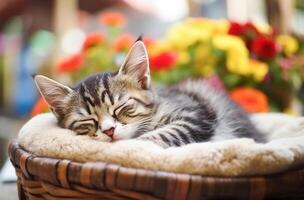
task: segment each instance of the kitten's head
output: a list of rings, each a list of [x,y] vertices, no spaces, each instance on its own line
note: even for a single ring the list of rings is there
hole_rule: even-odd
[[[108,139],[116,140],[132,138],[138,136],[144,132],[149,126],[154,105],[154,101],[153,94],[150,88],[150,75],[148,57],[144,44],[139,40],[133,46],[129,52],[123,64],[116,73],[104,73],[92,76],[79,83],[76,87],[72,88],[64,85],[46,77],[41,75],[36,75],[34,79],[40,92],[57,118],[60,125],[65,128],[69,128],[79,134],[98,135],[107,135]]]

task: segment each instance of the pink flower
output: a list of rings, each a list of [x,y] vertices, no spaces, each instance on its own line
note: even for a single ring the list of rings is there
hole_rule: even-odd
[[[213,88],[218,91],[225,91],[225,88],[223,83],[217,75],[214,75],[210,76],[206,78],[203,79],[203,82],[209,85]]]

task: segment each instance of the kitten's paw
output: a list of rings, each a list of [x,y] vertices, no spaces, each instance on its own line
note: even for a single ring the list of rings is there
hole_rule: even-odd
[[[91,138],[91,139],[99,141],[107,142],[111,142],[112,141],[111,138],[110,138],[104,134],[95,134],[89,138]]]

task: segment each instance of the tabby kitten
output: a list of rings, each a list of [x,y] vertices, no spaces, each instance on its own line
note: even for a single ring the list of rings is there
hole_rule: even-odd
[[[115,73],[103,73],[91,76],[81,82],[73,88],[64,85],[41,75],[33,76],[40,92],[57,118],[61,127],[70,129],[79,134],[87,134],[91,136],[105,137],[111,141],[134,138],[142,140],[150,140],[164,147],[179,146],[196,142],[215,141],[243,137],[253,138],[257,141],[263,141],[263,137],[250,122],[245,113],[228,99],[225,95],[215,91],[200,81],[187,81],[179,85],[167,88],[151,88],[148,56],[143,42],[137,41],[132,47],[120,69]]]

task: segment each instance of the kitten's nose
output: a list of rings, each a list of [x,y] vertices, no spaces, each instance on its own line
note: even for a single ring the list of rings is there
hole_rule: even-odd
[[[114,129],[115,131],[114,127],[112,127],[108,129],[103,131],[103,133],[112,138],[113,140],[114,133]]]

